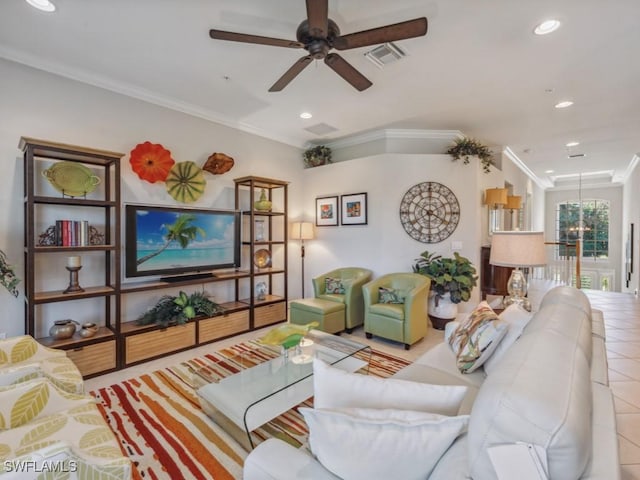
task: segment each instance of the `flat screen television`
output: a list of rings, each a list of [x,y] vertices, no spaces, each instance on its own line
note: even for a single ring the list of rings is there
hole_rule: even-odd
[[[199,276],[211,276],[214,269],[240,268],[241,222],[240,211],[228,210],[198,209],[174,207],[135,205],[131,204],[125,206],[125,271],[127,277],[153,276],[162,275],[164,280],[180,280],[185,278],[184,274]]]

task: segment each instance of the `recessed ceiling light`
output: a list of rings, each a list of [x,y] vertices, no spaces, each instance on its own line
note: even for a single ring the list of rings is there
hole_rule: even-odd
[[[576,141],[573,141],[568,143],[567,142],[566,147],[571,147],[578,146],[580,143]]]
[[[48,0],[26,0],[28,4],[29,4],[35,8],[46,12],[54,12],[56,9],[55,5],[50,1]]]
[[[554,170],[547,170],[546,169],[545,174],[550,174],[554,172]]]
[[[553,19],[544,21],[535,27],[534,32],[537,35],[545,35],[553,32],[560,27],[560,21]]]
[[[311,113],[307,112],[303,112],[300,114],[300,118],[304,119],[308,119],[312,118],[313,115]]]
[[[555,105],[555,108],[562,109],[562,108],[566,108],[574,104],[573,103],[572,101],[561,101]]]

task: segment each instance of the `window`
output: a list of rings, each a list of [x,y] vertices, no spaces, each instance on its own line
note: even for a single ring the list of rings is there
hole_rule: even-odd
[[[582,200],[583,222],[580,226],[580,201],[569,201],[557,204],[556,213],[556,241],[575,244],[578,239],[580,230],[582,230],[583,241],[582,246],[582,257],[594,259],[601,258],[608,258],[609,236],[609,218],[610,206],[609,201],[603,200]],[[558,255],[563,256],[569,253],[563,251],[564,247],[560,246]]]

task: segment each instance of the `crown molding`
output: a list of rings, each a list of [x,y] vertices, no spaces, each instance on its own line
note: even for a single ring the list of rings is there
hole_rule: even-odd
[[[40,57],[2,46],[0,46],[0,57],[19,64],[96,87],[162,107],[242,131],[292,146],[301,148],[300,141],[293,138],[279,136],[245,123],[231,120],[212,110],[178,100],[169,96],[164,96],[138,86],[109,78],[105,76],[92,74],[84,70],[53,62]]]
[[[625,184],[630,177],[637,165],[640,161],[640,157],[636,153],[632,158],[623,174],[613,176],[613,181]]]
[[[533,173],[533,171],[529,169],[513,151],[508,146],[503,149],[503,154],[508,158],[524,173],[541,188],[544,190],[553,187],[554,185],[551,181],[542,179]]]
[[[459,130],[434,130],[412,129],[379,129],[349,136],[334,141],[321,143],[333,149],[337,149],[350,147],[379,140],[450,140],[452,141],[458,138],[463,138],[464,136]],[[312,142],[306,143],[306,148],[313,147],[319,143]]]

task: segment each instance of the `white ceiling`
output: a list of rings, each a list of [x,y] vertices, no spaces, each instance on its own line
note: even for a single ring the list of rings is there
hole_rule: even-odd
[[[0,1],[0,56],[299,146],[311,141],[328,141],[380,128],[458,130],[494,147],[508,146],[542,182],[552,180],[545,171],[553,169],[553,176],[579,173],[608,172],[596,177],[600,183],[623,180],[640,149],[640,0],[329,0],[329,15],[345,34],[423,16],[429,19],[427,36],[398,42],[409,57],[380,70],[363,56],[368,47],[339,53],[374,83],[362,93],[355,90],[321,61],[309,66],[279,94],[266,91],[306,51],[213,40],[207,35],[210,28],[295,40],[295,30],[306,15],[305,0],[53,0],[59,9],[52,15],[36,11],[23,0]],[[532,35],[533,26],[550,17],[562,21],[561,29],[547,36]],[[322,122],[339,129],[328,137],[317,137],[304,129]],[[576,104],[560,111],[553,105],[568,98]],[[314,113],[310,121],[298,118],[302,110]],[[581,144],[568,150],[564,144],[576,140]],[[584,158],[568,159],[567,154],[584,153]]]

